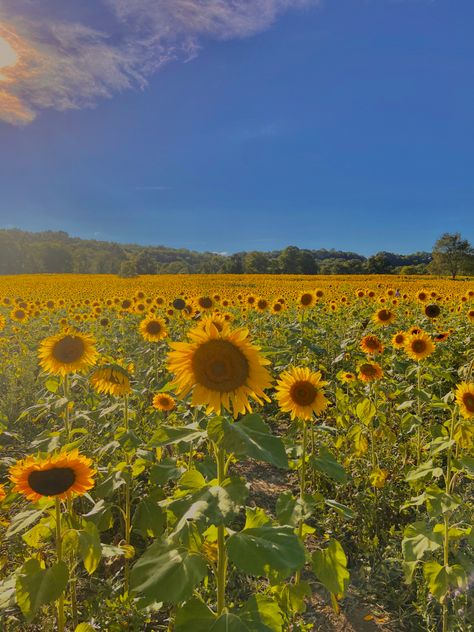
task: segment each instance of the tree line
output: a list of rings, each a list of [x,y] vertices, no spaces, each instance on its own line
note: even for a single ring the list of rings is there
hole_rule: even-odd
[[[16,229],[0,229],[0,274],[55,273],[114,274],[126,277],[144,274],[310,274],[420,274],[435,273],[457,275],[461,273],[470,274],[474,257],[471,245],[458,234],[441,236],[432,252],[417,252],[406,256],[383,251],[369,257],[350,252],[328,249],[312,250],[289,246],[282,250],[240,252],[229,255],[170,248],[163,246],[143,246],[75,238],[62,231],[29,232]]]

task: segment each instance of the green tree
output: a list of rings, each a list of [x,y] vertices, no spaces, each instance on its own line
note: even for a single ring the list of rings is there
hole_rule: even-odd
[[[450,274],[453,281],[459,273],[469,273],[474,266],[474,251],[468,240],[462,238],[460,233],[444,233],[437,241],[433,247],[432,260],[430,267],[431,272],[437,274]]]

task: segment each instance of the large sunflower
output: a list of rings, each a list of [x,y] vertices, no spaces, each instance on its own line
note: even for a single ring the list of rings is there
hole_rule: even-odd
[[[92,336],[68,328],[64,332],[54,335],[43,340],[40,345],[39,350],[40,365],[45,372],[63,376],[70,373],[81,372],[94,365],[98,357],[98,353],[94,345],[95,341]]]
[[[393,335],[393,336],[391,340],[392,342],[393,347],[399,349],[404,348],[407,337],[406,333],[402,331],[400,331]]]
[[[383,377],[383,371],[381,367],[378,363],[372,362],[374,363],[365,362],[367,363],[363,363],[359,366],[359,370],[358,377],[363,381],[369,382],[377,380]]]
[[[99,393],[120,396],[128,395],[131,391],[130,378],[130,374],[126,368],[117,363],[104,363],[95,369],[90,377],[90,381],[94,389]]]
[[[311,420],[314,413],[319,414],[328,406],[329,402],[324,395],[323,388],[328,383],[321,380],[321,372],[313,372],[307,367],[292,367],[281,374],[276,387],[276,396],[280,409],[284,412],[289,412],[292,420],[298,418],[307,421]]]
[[[410,358],[419,361],[424,359],[431,355],[435,348],[432,340],[429,335],[422,331],[418,332],[420,333],[410,335],[405,342],[405,351]]]
[[[300,294],[298,298],[297,303],[300,308],[308,308],[312,307],[315,303],[316,301],[316,297],[314,293],[310,291],[305,291],[301,293]]]
[[[436,318],[440,315],[441,311],[441,308],[436,304],[429,304],[424,307],[424,312],[427,317],[432,319]]]
[[[386,326],[391,324],[395,319],[395,313],[390,310],[386,308],[378,309],[374,314],[373,319],[375,323],[381,326]]]
[[[382,353],[383,351],[383,345],[377,336],[369,334],[363,337],[360,344],[360,347],[364,353],[372,355]]]
[[[456,391],[456,401],[459,407],[461,415],[465,418],[468,419],[474,418],[474,383],[462,382],[457,386]]]
[[[151,342],[157,342],[165,338],[168,334],[164,320],[158,317],[154,316],[149,316],[140,322],[139,329],[141,334],[146,341]]]
[[[233,331],[227,328],[220,333],[213,323],[209,323],[205,328],[198,327],[188,333],[190,342],[169,343],[172,349],[168,356],[168,369],[175,374],[175,383],[178,394],[183,396],[193,390],[192,405],[207,405],[207,412],[214,411],[219,415],[222,407],[230,411],[232,407],[234,416],[240,413],[251,412],[250,397],[261,404],[263,400],[270,401],[263,389],[271,387],[272,380],[269,372],[265,367],[270,362],[260,355],[259,349],[248,340],[248,329],[238,329]]]
[[[93,478],[96,472],[91,468],[92,460],[79,454],[78,449],[70,452],[63,452],[43,458],[32,455],[18,462],[10,468],[10,478],[14,485],[13,491],[21,492],[30,502],[36,502],[43,497],[57,496],[62,499],[67,498],[74,494],[81,495],[85,493],[94,486]]]

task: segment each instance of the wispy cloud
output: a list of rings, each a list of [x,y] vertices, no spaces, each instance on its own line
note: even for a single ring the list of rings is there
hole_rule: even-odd
[[[281,13],[289,9],[319,4],[319,0],[100,0],[102,8],[108,13],[107,30],[78,19],[58,17],[54,0],[42,0],[41,16],[34,10],[35,4],[29,0],[2,0],[0,8],[0,40],[6,41],[16,53],[16,63],[3,63],[0,55],[0,120],[15,124],[30,123],[41,109],[48,108],[62,110],[94,106],[100,98],[112,97],[115,93],[132,88],[143,88],[152,74],[171,60],[189,60],[196,56],[205,38],[221,40],[247,37],[269,28]]]

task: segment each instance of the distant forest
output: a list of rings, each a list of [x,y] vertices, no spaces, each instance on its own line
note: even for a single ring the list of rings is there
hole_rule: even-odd
[[[65,232],[46,231],[35,233],[12,229],[0,229],[0,274],[53,273],[115,274],[126,277],[144,274],[238,274],[242,273],[295,274],[426,274],[433,255],[428,252],[418,252],[407,256],[383,251],[369,257],[350,252],[323,249],[311,250],[289,246],[283,250],[267,252],[254,251],[237,253],[229,255],[169,248],[164,246],[144,246],[83,239],[71,237]]]

